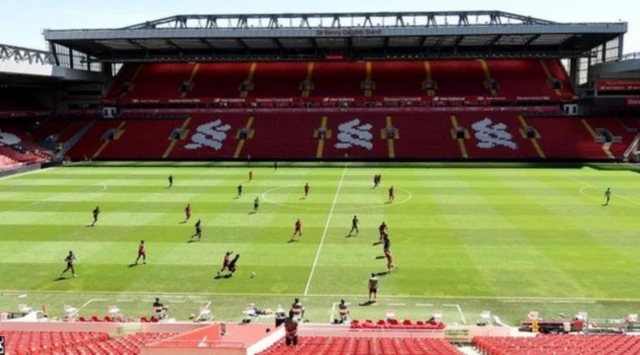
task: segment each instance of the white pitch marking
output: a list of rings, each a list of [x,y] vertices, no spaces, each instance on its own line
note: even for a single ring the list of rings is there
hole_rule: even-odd
[[[123,299],[119,300],[116,300],[117,303],[122,303],[120,302],[124,303],[129,302],[133,302],[133,300],[129,299]]]
[[[109,300],[105,299],[90,299],[82,305],[79,309],[79,310],[84,308],[90,304],[94,302],[105,302]]]
[[[339,195],[346,173],[348,167],[348,163],[346,163],[342,173],[340,181],[337,188],[333,201],[325,226],[317,251],[304,292],[305,297],[307,295],[315,271],[327,232],[330,224]]]
[[[335,310],[335,308],[337,304],[338,303],[333,303],[330,311],[330,321],[329,319],[330,324],[333,323],[333,318]]]
[[[414,304],[418,307],[430,307],[434,305],[432,304],[418,303]]]
[[[20,173],[9,175],[2,177],[0,177],[0,181],[5,180],[16,177],[19,177],[32,174],[46,171],[50,171],[58,168],[56,167],[50,167],[52,168],[47,168],[34,170],[22,173]]]
[[[543,299],[537,300],[525,300],[513,299],[511,300],[502,300],[499,302],[506,303],[545,303],[568,304],[579,303],[586,304],[594,304],[597,302],[593,300],[541,300]]]
[[[459,304],[443,304],[444,307],[450,307],[457,308],[458,311],[461,317],[462,322],[466,325],[467,323],[463,313]]]
[[[406,306],[406,304],[404,303],[388,303],[388,306]]]
[[[596,200],[596,199],[583,193],[583,190],[587,188],[597,188],[597,187],[591,184],[578,179],[562,175],[560,175],[566,178],[582,184],[586,186],[580,189],[581,194],[594,200]],[[621,195],[615,194],[612,196],[622,199],[640,207],[640,203],[625,197]]]
[[[17,296],[18,299],[22,299],[27,297],[27,294],[22,294]]]
[[[210,305],[211,307],[212,301],[208,301],[205,306],[204,308],[207,309],[209,309]]]

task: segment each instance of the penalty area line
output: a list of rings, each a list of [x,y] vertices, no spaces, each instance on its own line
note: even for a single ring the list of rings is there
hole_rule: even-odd
[[[340,190],[341,190],[346,172],[347,171],[348,163],[346,163],[342,173],[340,181],[338,185],[326,223],[324,229],[317,251],[315,257],[306,285],[304,292],[305,297],[308,293],[319,258],[328,230],[335,208],[339,195]]]

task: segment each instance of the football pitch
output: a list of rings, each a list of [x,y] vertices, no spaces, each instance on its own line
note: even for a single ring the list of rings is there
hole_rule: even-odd
[[[50,315],[61,316],[64,304],[80,308],[81,315],[106,314],[108,305],[117,304],[125,315],[138,316],[151,313],[150,300],[159,295],[171,308],[169,313],[182,319],[204,307],[211,307],[214,319],[239,320],[244,307],[253,302],[260,308],[288,307],[297,296],[305,303],[310,321],[326,322],[341,297],[350,302],[353,318],[383,318],[386,311],[392,309],[402,318],[426,318],[435,311],[443,311],[448,322],[473,323],[481,310],[489,310],[512,324],[534,309],[547,318],[586,310],[591,316],[610,317],[637,312],[640,290],[637,276],[640,269],[640,189],[638,170],[626,165],[565,165],[557,167],[526,164],[489,165],[417,164],[282,164],[276,171],[271,164],[123,163],[94,163],[57,168],[0,179],[0,310],[13,310],[21,303],[37,308],[46,303]],[[388,225],[393,255],[399,270],[380,277],[380,302],[374,306],[357,306],[367,299],[367,280],[370,274],[387,271],[377,229],[382,220]],[[235,276],[228,278],[214,278],[227,249],[241,255]],[[69,249],[75,252],[77,278],[58,279]],[[141,238],[147,243],[147,265],[132,266]],[[189,243],[197,219],[202,220],[202,241]],[[300,241],[290,242],[297,218],[301,218],[303,233]],[[348,236],[354,214],[361,221],[358,236]],[[93,209],[98,205],[102,212],[96,227],[90,227]],[[605,188],[614,190],[610,206],[603,206]],[[395,186],[395,202],[386,204],[389,186]],[[184,208],[190,202],[194,216],[185,223]],[[382,186],[373,189],[373,174],[382,174]],[[254,198],[261,200],[258,212],[252,214]],[[303,199],[303,185],[309,182],[310,195]],[[168,175],[174,175],[174,187],[168,188]],[[237,185],[243,184],[243,195],[237,198]],[[248,171],[253,170],[254,181],[248,182]]]

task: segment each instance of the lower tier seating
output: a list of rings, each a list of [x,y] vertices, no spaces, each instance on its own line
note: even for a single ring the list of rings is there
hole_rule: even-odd
[[[283,339],[259,355],[379,355],[458,355],[462,354],[452,345],[444,339],[395,338],[367,338],[345,337],[301,337],[296,347],[287,347]]]
[[[605,355],[633,355],[640,354],[640,338],[635,336],[615,335],[547,335],[541,336],[523,338],[511,337],[475,337],[474,341],[477,347],[483,354],[490,355]]]
[[[139,354],[144,345],[174,336],[176,333],[139,333],[111,339],[106,332],[63,332],[9,331],[4,333],[6,354],[19,355],[47,354],[82,355],[107,354],[132,355]]]
[[[472,160],[525,160],[564,159],[605,160],[620,159],[637,133],[626,129],[621,120],[605,118],[555,117],[523,117],[516,111],[460,111],[456,112],[408,110],[334,110],[320,111],[286,110],[281,112],[273,111],[244,111],[185,114],[182,118],[160,119],[99,120],[67,154],[74,159],[92,158],[113,159],[197,159],[201,160],[230,159],[337,159],[348,158],[357,160],[380,159]]]

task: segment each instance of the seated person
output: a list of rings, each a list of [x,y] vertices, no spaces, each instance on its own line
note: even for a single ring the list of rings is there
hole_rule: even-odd
[[[155,316],[159,319],[163,319],[165,318],[167,314],[166,313],[168,309],[168,307],[163,305],[163,303],[161,303],[159,298],[155,298],[155,303],[154,301],[153,305]]]
[[[339,322],[340,323],[346,323],[348,319],[348,314],[349,316],[350,312],[346,303],[344,299],[343,298],[338,306]]]
[[[304,316],[305,310],[302,304],[297,297],[291,307],[291,311],[296,318],[299,318],[304,319]]]

